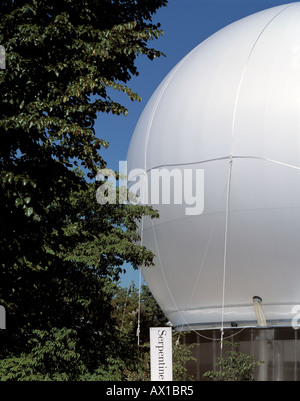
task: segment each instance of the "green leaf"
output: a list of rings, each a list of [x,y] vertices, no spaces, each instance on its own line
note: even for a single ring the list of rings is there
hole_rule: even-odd
[[[26,197],[24,200],[27,205],[30,203],[31,199],[30,197]]]
[[[33,212],[33,208],[31,207],[25,207],[25,214],[28,218],[29,217],[31,216]]]
[[[15,202],[16,207],[17,207],[23,203],[23,199],[19,198],[17,198],[16,197]]]

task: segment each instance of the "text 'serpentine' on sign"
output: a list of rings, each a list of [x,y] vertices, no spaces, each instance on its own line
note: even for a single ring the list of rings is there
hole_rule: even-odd
[[[150,328],[150,348],[151,370],[151,381],[172,381],[172,327],[156,327],[154,328]]]

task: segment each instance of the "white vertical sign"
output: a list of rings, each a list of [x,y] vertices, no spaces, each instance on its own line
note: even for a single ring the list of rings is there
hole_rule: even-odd
[[[6,69],[6,54],[5,49],[4,47],[0,45],[0,69]]]
[[[156,327],[154,328],[150,328],[150,349],[151,371],[151,381],[172,381],[173,376],[172,373],[172,327]]]
[[[6,329],[6,312],[5,308],[1,305],[0,306],[0,329]]]

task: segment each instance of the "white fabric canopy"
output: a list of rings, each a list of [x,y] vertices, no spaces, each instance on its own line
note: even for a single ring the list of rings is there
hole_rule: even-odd
[[[229,326],[234,322],[241,326],[255,325],[256,320],[252,300],[253,296],[261,296],[267,324],[291,324],[293,316],[292,307],[300,303],[300,3],[292,3],[263,11],[231,24],[213,35],[188,54],[169,74],[155,92],[145,108],[134,132],[128,153],[128,171],[137,168],[144,169],[149,176],[153,170],[159,168],[204,170],[204,209],[202,214],[186,215],[186,205],[154,205],[160,212],[160,219],[153,221],[145,219],[143,223],[143,244],[153,250],[155,256],[155,267],[143,268],[143,275],[154,296],[176,329]]]

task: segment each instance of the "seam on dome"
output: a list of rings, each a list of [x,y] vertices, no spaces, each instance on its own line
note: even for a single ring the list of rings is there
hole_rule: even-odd
[[[208,40],[208,38],[201,43],[188,53],[170,72],[168,76],[165,79],[166,81],[163,86],[155,102],[155,104],[151,112],[151,115],[148,121],[147,128],[145,144],[144,153],[144,170],[147,171],[146,166],[147,168],[147,155],[150,132],[152,125],[155,113],[156,113],[158,106],[169,84],[174,76],[181,67],[186,61],[187,59],[191,57],[194,52]]]
[[[150,117],[148,121],[146,133],[146,137],[144,151],[144,170],[148,171],[152,169],[147,169],[147,154],[151,128],[153,123],[154,117],[160,102],[164,94],[172,79],[188,58],[190,58],[194,52],[198,51],[199,47],[200,47],[210,38],[208,37],[201,43],[188,53],[173,69],[166,78],[166,81],[161,89],[159,94],[152,109]],[[232,126],[232,143],[231,147],[232,151],[231,154],[233,154],[233,142],[235,121],[237,105],[240,92],[243,80],[245,74],[252,54],[259,40],[267,28],[278,16],[289,8],[298,4],[299,3],[292,3],[287,6],[270,19],[270,20],[264,27],[255,41],[251,49],[242,73],[238,89],[234,108]]]
[[[232,129],[231,150],[231,155],[233,155],[234,145],[235,124],[237,108],[239,98],[242,85],[246,71],[250,61],[252,55],[257,44],[261,38],[263,34],[272,22],[281,14],[287,10],[287,9],[296,5],[296,3],[292,3],[287,6],[283,9],[279,11],[276,15],[274,15],[264,27],[254,42],[254,43],[250,51],[243,70],[240,80],[238,88],[235,102],[234,107],[232,122]]]

